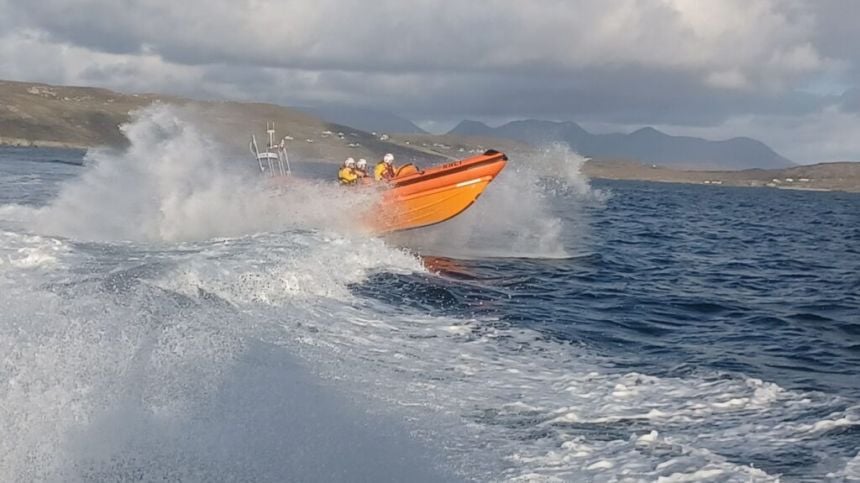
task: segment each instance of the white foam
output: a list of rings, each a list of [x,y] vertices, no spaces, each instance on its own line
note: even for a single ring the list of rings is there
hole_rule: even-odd
[[[613,469],[615,465],[610,461],[602,460],[596,462],[589,465],[586,469],[590,471],[598,471],[609,470]]]
[[[0,231],[0,269],[5,265],[11,268],[40,268],[44,269],[51,268],[57,264],[59,259],[69,251],[68,245],[61,240],[54,238],[23,234],[6,231]]]
[[[344,190],[331,183],[295,182],[278,191],[265,184],[249,164],[222,156],[222,147],[195,127],[182,109],[164,105],[155,105],[133,114],[133,122],[121,127],[131,144],[124,152],[97,149],[87,152],[85,172],[79,177],[63,186],[57,198],[34,215],[32,227],[35,231],[90,240],[188,241],[272,231],[292,227],[310,228],[333,227],[348,231],[357,228],[356,218],[363,208],[371,206],[374,193],[370,191]]]
[[[387,246],[382,240],[357,236],[350,237],[334,233],[309,233],[293,235],[259,235],[247,238],[210,243],[200,255],[156,283],[162,287],[192,296],[202,290],[235,304],[264,304],[278,306],[308,297],[332,298],[342,302],[352,298],[347,286],[363,281],[370,273],[382,270],[394,273],[406,273],[424,271],[416,256],[401,250]],[[242,251],[244,247],[255,250],[251,259]]]
[[[540,148],[537,152],[527,157],[527,168],[533,173],[548,182],[548,187],[554,195],[564,195],[567,199],[574,198],[602,203],[606,202],[611,196],[611,191],[595,189],[591,186],[589,178],[583,173],[582,168],[588,159],[580,155],[571,149],[569,145],[562,143],[551,143]]]
[[[438,226],[392,235],[395,243],[416,249],[425,254],[437,254],[461,258],[484,257],[549,258],[565,258],[570,256],[576,240],[587,232],[587,220],[581,209],[584,204],[598,202],[604,195],[590,188],[589,180],[580,171],[584,158],[566,148],[554,146],[527,157],[519,157],[513,153],[507,165],[476,202],[463,214]],[[566,206],[565,221],[553,210],[553,197],[564,197]]]
[[[846,464],[846,466],[843,472],[844,477],[849,481],[860,481],[860,452],[858,452],[856,456]]]
[[[636,440],[637,444],[648,445],[652,444],[656,442],[659,435],[658,431],[653,430],[646,434],[639,436]]]
[[[35,212],[35,207],[17,204],[5,204],[0,206],[0,219],[7,224],[13,224],[11,225],[20,224],[32,220],[33,215]]]
[[[296,381],[296,369],[267,368],[248,344],[263,339],[277,342],[281,320],[323,322],[331,318],[323,301],[348,297],[345,285],[363,279],[376,268],[405,271],[422,269],[415,258],[377,240],[310,233],[287,236],[266,235],[175,246],[166,260],[183,264],[181,269],[164,273],[168,284],[127,269],[141,264],[122,256],[119,267],[109,260],[100,262],[80,253],[70,255],[70,270],[50,278],[29,268],[11,267],[0,280],[0,434],[16,436],[0,439],[0,481],[65,481],[122,480],[130,478],[180,480],[259,479],[291,476],[301,480],[321,480],[352,468],[360,473],[375,473],[353,457],[391,455],[391,461],[382,460],[377,473],[384,475],[402,463],[411,442],[403,440],[397,447],[370,452],[387,427],[376,424],[355,407],[355,414],[333,407],[332,396],[295,393],[295,388],[312,389],[307,381]],[[285,307],[291,299],[305,309],[301,314],[286,312],[263,320],[244,312],[247,307]],[[3,238],[14,252],[22,243],[42,244],[43,237],[12,234]],[[301,408],[315,424],[300,430],[302,415],[279,415],[276,405]],[[352,429],[346,415],[362,417],[375,432],[366,438]],[[304,467],[289,459],[309,450],[306,444],[317,444],[302,461],[328,461],[328,465]],[[245,273],[271,279],[264,290],[233,276]],[[269,374],[253,384],[243,385],[250,375],[235,374],[237,364],[249,365],[248,374]],[[98,252],[141,249],[138,245],[90,245]],[[164,257],[165,246],[142,257]],[[317,340],[317,347],[338,351],[337,347]],[[180,277],[192,273],[202,284]],[[242,400],[246,393],[264,400]],[[338,258],[313,251],[327,250]],[[348,449],[353,443],[367,448]],[[275,378],[278,385],[266,387]]]
[[[687,379],[659,378],[635,373],[611,374],[594,365],[591,355],[571,353],[570,348],[549,343],[530,331],[488,327],[480,321],[461,323],[455,332],[446,321],[400,314],[395,328],[382,316],[364,315],[361,310],[344,309],[335,322],[317,326],[296,341],[323,352],[312,359],[323,362],[333,356],[339,381],[358,381],[358,386],[404,406],[432,408],[465,416],[484,410],[493,412],[489,422],[472,425],[485,443],[481,448],[493,447],[501,458],[515,458],[523,472],[509,469],[504,478],[524,478],[537,473],[571,479],[590,479],[610,461],[614,472],[647,475],[646,479],[666,478],[670,481],[686,481],[721,473],[731,480],[774,481],[780,478],[752,466],[727,460],[700,445],[731,448],[736,444],[787,445],[785,429],[764,425],[750,428],[750,413],[762,418],[791,418],[792,412],[830,404],[830,399],[786,391],[773,384],[754,379],[698,378]],[[617,440],[574,444],[579,428],[600,427],[619,432]],[[504,435],[517,432],[519,420],[530,421],[526,427],[542,432],[543,437],[525,444],[520,437],[510,440]],[[432,393],[418,381],[434,380]],[[669,468],[658,466],[666,460],[673,460]],[[298,327],[288,326],[287,331],[302,330]],[[332,347],[337,352],[323,355]],[[646,446],[660,449],[642,451]]]
[[[259,341],[301,356],[316,371],[344,391],[376,399],[385,411],[404,412],[418,433],[449,446],[454,464],[474,479],[584,481],[615,475],[648,480],[691,481],[715,475],[728,481],[775,481],[779,476],[719,455],[722,450],[751,445],[763,450],[796,443],[797,435],[813,435],[856,420],[854,412],[837,410],[819,422],[790,423],[796,414],[837,404],[826,396],[788,391],[762,380],[723,377],[717,374],[670,378],[606,370],[599,357],[579,347],[554,342],[534,331],[510,327],[498,321],[425,316],[355,296],[347,288],[379,270],[407,273],[423,270],[415,258],[376,239],[323,232],[291,232],[178,245],[168,259],[175,266],[143,281],[136,289],[114,294],[107,289],[115,284],[82,284],[70,299],[38,288],[45,280],[35,273],[21,283],[1,287],[6,318],[0,328],[0,343],[10,383],[0,388],[0,420],[4,434],[22,434],[14,445],[0,445],[1,476],[34,477],[63,475],[81,461],[112,453],[109,447],[131,448],[183,426],[225,377],[249,341]],[[132,422],[117,432],[117,420]]]
[[[703,469],[688,473],[677,473],[667,476],[662,476],[656,481],[660,482],[671,483],[692,482],[711,481],[718,479],[718,477],[723,477],[727,476],[723,470],[717,469]]]
[[[860,406],[856,406],[831,414],[829,418],[809,423],[803,423],[793,422],[782,425],[781,429],[789,431],[794,434],[794,439],[807,438],[811,436],[815,436],[838,428],[853,427],[860,427],[860,417],[857,416],[860,414]]]
[[[24,480],[75,481],[71,474],[80,449],[95,450],[113,445],[154,423],[176,421],[175,415],[217,384],[217,375],[235,352],[235,342],[206,330],[201,321],[185,320],[180,327],[162,319],[163,329],[158,329],[144,318],[129,324],[137,317],[136,310],[148,310],[145,298],[123,297],[134,310],[128,311],[99,293],[81,294],[70,300],[27,284],[28,279],[18,278],[14,282],[2,285],[3,321],[0,325],[0,349],[5,384],[0,385],[0,434],[16,436],[0,441],[0,479],[7,481]],[[78,444],[73,441],[82,430],[90,434]],[[92,434],[94,423],[107,425]],[[144,397],[149,409],[138,409]]]

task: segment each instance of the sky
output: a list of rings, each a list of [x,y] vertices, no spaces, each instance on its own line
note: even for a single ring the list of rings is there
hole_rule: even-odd
[[[744,135],[761,140],[798,163],[860,159],[860,0],[373,0],[0,0],[0,79],[108,87],[125,92],[154,92],[210,99],[250,100],[288,105],[330,104],[388,110],[433,129],[444,129],[465,118],[497,123],[524,118],[575,121],[596,132],[631,131],[648,124],[671,134],[703,136],[712,140]]]

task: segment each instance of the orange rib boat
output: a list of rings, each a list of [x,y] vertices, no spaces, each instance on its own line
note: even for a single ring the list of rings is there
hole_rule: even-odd
[[[461,160],[436,166],[423,170],[419,170],[410,164],[400,167],[397,175],[390,183],[390,188],[384,192],[380,207],[372,212],[373,216],[366,221],[372,230],[381,233],[413,229],[441,223],[454,217],[466,210],[480,195],[505,166],[508,159],[505,154],[494,150],[489,150],[482,154]]]

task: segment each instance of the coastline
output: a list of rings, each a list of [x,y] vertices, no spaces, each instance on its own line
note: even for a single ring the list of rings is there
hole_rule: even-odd
[[[789,168],[785,170],[706,171],[689,171],[658,167],[650,168],[639,163],[598,160],[587,160],[582,167],[583,174],[592,179],[686,184],[708,186],[721,186],[751,188],[767,188],[794,191],[860,193],[860,163],[829,163]],[[85,150],[98,146],[79,143],[69,143],[38,140],[29,140],[0,137],[0,149],[32,149]],[[836,175],[823,173],[821,177],[796,179],[784,173],[788,170],[804,170],[808,172],[823,171],[837,171]],[[414,152],[425,154],[428,158],[447,159],[457,159],[449,153],[444,153],[429,149],[412,146]],[[472,147],[465,154],[469,154],[483,148],[483,144],[478,147]],[[338,160],[332,159],[332,164]]]
[[[589,179],[605,181],[622,181],[651,183],[670,184],[687,185],[713,187],[743,188],[752,189],[768,189],[786,191],[821,192],[836,193],[848,193],[855,194],[860,193],[859,189],[840,189],[818,188],[788,187],[757,185],[729,184],[713,184],[709,185],[692,181],[630,178],[595,176],[589,176]]]
[[[4,137],[0,136],[0,147],[5,148],[22,148],[55,149],[63,149],[86,150],[96,146],[77,143],[61,142],[39,139],[28,139]]]
[[[852,162],[824,163],[771,170],[755,169],[736,171],[698,171],[674,169],[657,166],[646,166],[637,162],[623,161],[590,160],[583,165],[583,173],[590,178],[601,179],[646,181],[691,184],[710,186],[724,186],[758,188],[768,188],[801,191],[823,191],[860,192],[860,163]]]
[[[389,151],[402,162],[437,163],[466,157],[491,148],[505,152],[513,159],[520,158],[547,157],[547,152],[523,143],[502,138],[453,135],[370,133],[349,127],[330,123],[295,109],[270,104],[221,101],[201,101],[149,94],[125,94],[98,88],[58,86],[0,80],[0,146],[23,148],[87,149],[98,146],[123,146],[127,140],[118,127],[132,117],[134,112],[156,103],[170,105],[223,146],[232,155],[245,155],[249,136],[256,131],[259,140],[266,138],[260,131],[267,121],[275,122],[279,135],[286,135],[288,152],[299,157],[339,162],[347,157],[377,159]],[[860,162],[838,162],[796,166],[779,169],[749,169],[737,171],[688,170],[626,160],[590,159],[580,166],[582,173],[591,178],[788,189],[796,190],[860,192]]]

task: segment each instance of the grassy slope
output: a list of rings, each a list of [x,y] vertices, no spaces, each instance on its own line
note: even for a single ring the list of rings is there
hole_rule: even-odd
[[[315,117],[297,110],[269,104],[228,102],[204,102],[159,95],[127,95],[100,88],[54,86],[0,80],[0,145],[84,148],[101,145],[122,146],[126,141],[118,126],[129,121],[131,112],[159,102],[180,106],[206,133],[220,141],[225,149],[246,154],[249,135],[254,132],[262,143],[265,138],[265,122],[275,121],[279,137],[288,135],[294,138],[289,145],[291,153],[304,158],[339,161],[349,156],[376,159],[386,152],[393,152],[400,160],[439,158],[439,156],[400,145],[384,142],[362,131],[325,122]],[[336,134],[340,132],[345,136],[341,139]],[[356,142],[359,146],[349,147]]]

